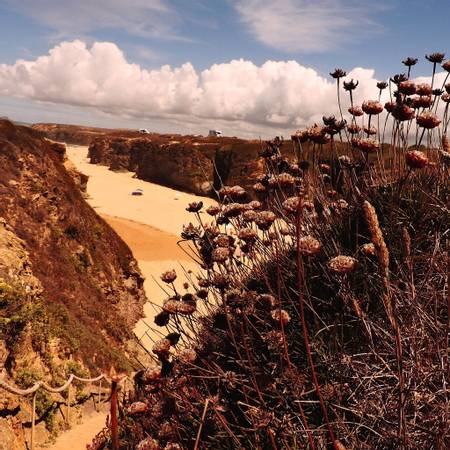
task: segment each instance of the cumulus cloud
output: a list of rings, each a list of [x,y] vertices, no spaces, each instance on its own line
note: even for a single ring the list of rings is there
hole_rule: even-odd
[[[365,1],[343,0],[279,0],[275,2],[271,0],[235,0],[234,5],[242,20],[256,39],[268,46],[287,52],[321,52],[336,49],[356,36],[360,39],[370,33],[380,30],[380,26],[371,19],[371,15],[381,7]]]
[[[148,70],[127,61],[123,53],[114,43],[98,42],[89,47],[84,42],[77,40],[59,44],[47,54],[33,61],[19,60],[13,65],[0,64],[0,95],[4,96],[92,108],[120,117],[151,118],[176,123],[190,124],[190,128],[200,131],[208,124],[219,126],[226,132],[238,133],[242,135],[255,134],[269,135],[280,130],[288,133],[299,127],[320,121],[323,114],[337,114],[335,83],[329,76],[323,76],[313,69],[305,67],[294,61],[269,61],[259,66],[250,61],[236,60],[221,64],[215,64],[203,71],[197,71],[190,62],[175,68],[166,65],[154,70]],[[377,93],[374,69],[354,68],[348,76],[360,80],[360,86],[356,92],[356,101],[376,97]]]

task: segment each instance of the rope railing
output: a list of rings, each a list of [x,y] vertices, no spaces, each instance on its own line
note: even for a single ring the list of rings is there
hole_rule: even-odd
[[[109,377],[104,374],[101,374],[93,378],[88,378],[80,377],[74,374],[70,374],[67,380],[60,387],[52,387],[43,381],[39,381],[29,388],[23,389],[9,384],[0,377],[0,387],[12,394],[22,396],[33,395],[32,400],[31,436],[30,441],[30,450],[34,450],[35,446],[36,405],[36,396],[39,388],[51,393],[59,394],[68,389],[67,406],[67,412],[65,418],[67,425],[71,424],[70,423],[71,386],[74,381],[78,381],[84,383],[94,383],[99,382],[98,395],[100,396],[101,383],[104,381],[111,386],[111,415],[112,433],[117,432],[117,428],[115,425],[117,422],[117,392],[118,384],[125,382],[130,377],[126,376],[117,376]]]

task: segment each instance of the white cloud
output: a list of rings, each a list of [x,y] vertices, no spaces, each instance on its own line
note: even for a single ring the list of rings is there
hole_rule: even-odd
[[[107,29],[120,29],[130,34],[145,36],[169,37],[177,38],[174,27],[180,20],[179,15],[170,6],[166,0],[78,0],[74,1],[62,0],[39,0],[38,6],[36,0],[4,0],[11,9],[26,15],[41,24],[56,32],[56,36],[61,37],[82,35]]]
[[[89,47],[83,41],[64,42],[50,50],[48,55],[42,56],[33,61],[19,60],[13,65],[0,64],[0,95],[4,96],[90,108],[116,117],[135,118],[140,121],[145,118],[174,125],[178,129],[202,132],[209,126],[220,128],[228,134],[264,136],[282,132],[286,135],[299,127],[321,121],[322,115],[337,114],[335,83],[329,76],[324,77],[314,70],[303,66],[294,61],[268,61],[259,67],[250,61],[234,60],[228,63],[212,65],[209,69],[199,72],[189,62],[177,68],[163,66],[155,70],[147,70],[127,61],[123,53],[114,43],[98,42]],[[359,80],[360,84],[356,92],[356,101],[377,97],[375,73],[371,69],[355,68],[348,75]],[[347,95],[343,95],[344,103],[348,103]]]
[[[380,29],[380,26],[371,20],[371,15],[381,7],[373,2],[348,0],[234,0],[233,4],[244,23],[248,26],[251,33],[256,39],[266,45],[285,52],[321,52],[335,49],[352,40],[358,40],[370,33]]]

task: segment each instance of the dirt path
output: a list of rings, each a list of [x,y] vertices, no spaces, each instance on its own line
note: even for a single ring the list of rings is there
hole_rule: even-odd
[[[45,448],[48,450],[86,450],[86,445],[91,442],[96,435],[105,425],[105,420],[106,422],[108,408],[104,406],[100,412],[93,412],[83,416],[83,420],[82,423],[74,424],[70,429],[59,436],[54,444]]]

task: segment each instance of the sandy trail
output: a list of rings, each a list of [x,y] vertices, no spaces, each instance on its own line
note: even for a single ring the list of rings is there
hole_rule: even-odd
[[[63,433],[56,439],[55,443],[48,447],[48,450],[86,450],[86,445],[92,441],[92,440],[105,425],[106,420],[108,413],[108,405],[107,405],[97,412],[93,412],[88,415],[83,416],[83,422],[72,426],[69,430]]]

